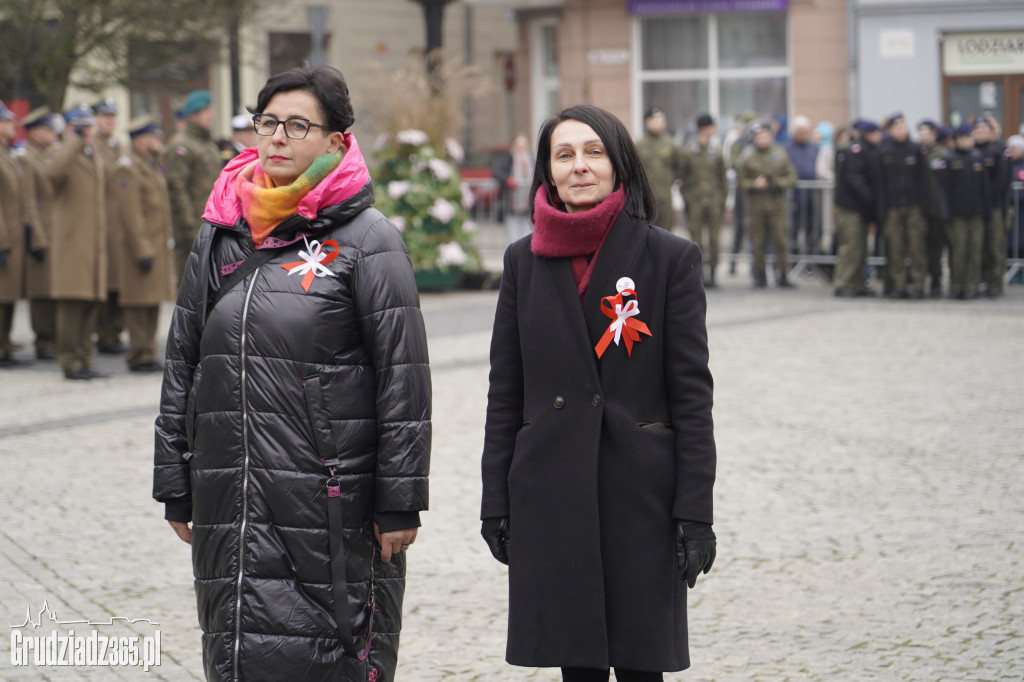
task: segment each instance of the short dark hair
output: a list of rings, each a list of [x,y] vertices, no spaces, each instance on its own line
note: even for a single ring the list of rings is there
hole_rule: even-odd
[[[539,131],[534,176],[530,194],[530,216],[534,215],[535,198],[539,187],[544,186],[551,206],[559,203],[550,170],[551,154],[551,136],[558,125],[568,120],[575,120],[587,125],[595,131],[604,145],[614,171],[615,187],[624,186],[626,197],[626,210],[632,215],[651,223],[656,217],[656,205],[647,174],[634,141],[621,121],[609,112],[591,105],[577,105],[566,109],[544,122]]]
[[[274,95],[280,92],[303,90],[311,93],[318,100],[326,128],[331,131],[346,132],[355,121],[353,108],[347,84],[342,73],[333,67],[325,65],[314,67],[307,63],[302,66],[275,75],[269,78],[259,93],[255,107],[246,107],[251,114],[262,113]]]

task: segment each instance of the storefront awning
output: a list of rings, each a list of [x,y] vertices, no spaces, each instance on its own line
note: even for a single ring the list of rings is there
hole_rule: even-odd
[[[785,11],[788,6],[788,0],[629,0],[628,9],[630,14],[644,15],[659,14],[693,14],[739,12],[768,12]]]

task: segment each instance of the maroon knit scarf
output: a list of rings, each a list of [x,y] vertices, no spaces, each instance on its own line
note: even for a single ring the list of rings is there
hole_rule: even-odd
[[[588,210],[570,214],[550,204],[545,187],[541,186],[537,191],[534,204],[534,229],[530,250],[537,256],[555,258],[570,258],[579,297],[583,301],[598,254],[612,226],[625,206],[626,196],[622,185],[598,205]]]

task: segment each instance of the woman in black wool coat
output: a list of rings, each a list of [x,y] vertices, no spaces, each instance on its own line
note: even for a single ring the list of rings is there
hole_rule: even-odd
[[[562,668],[563,681],[607,680],[612,667],[619,682],[662,680],[662,672],[687,669],[686,591],[715,561],[715,536],[712,530],[712,495],[716,461],[700,247],[648,223],[655,213],[652,192],[634,144],[620,120],[595,106],[575,106],[546,121],[540,132],[532,194],[533,234],[508,246],[491,343],[491,369],[483,459],[482,533],[496,559],[509,565],[509,618],[506,660],[514,665]]]

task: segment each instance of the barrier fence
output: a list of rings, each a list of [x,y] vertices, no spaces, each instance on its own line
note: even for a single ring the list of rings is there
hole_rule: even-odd
[[[831,279],[831,267],[837,263],[833,199],[834,182],[826,180],[800,180],[789,194],[789,245],[790,279],[805,273],[818,275],[825,279]],[[478,225],[477,245],[483,252],[500,256],[508,242],[503,224],[506,198],[495,179],[464,179],[475,199],[473,207],[469,209],[470,219]],[[1013,182],[1011,188],[1010,215],[1007,219],[1007,258],[1004,284],[1024,278],[1024,182]],[[740,229],[743,239],[738,246],[734,246],[736,233],[735,213],[742,212],[742,200],[730,202],[734,209],[723,217],[721,260],[726,264],[751,258],[745,228]],[[885,265],[884,241],[876,227],[873,245],[869,242],[868,265],[877,268]]]

